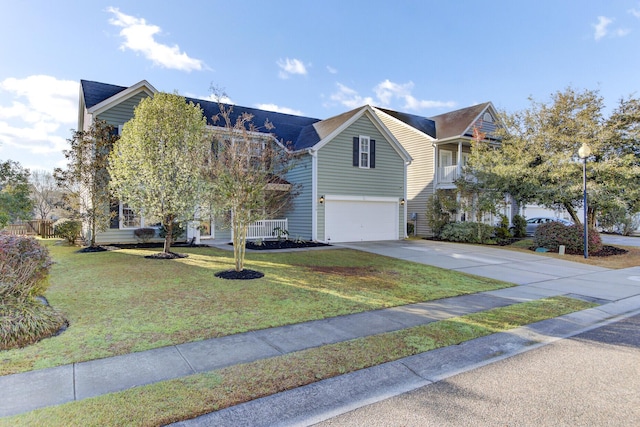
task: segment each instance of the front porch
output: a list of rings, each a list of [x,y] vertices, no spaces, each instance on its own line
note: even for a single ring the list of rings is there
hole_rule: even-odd
[[[286,238],[288,235],[288,218],[282,219],[270,219],[257,221],[249,226],[247,233],[247,240]],[[221,237],[216,234],[212,235],[201,235],[201,222],[192,222],[187,230],[187,241],[194,239],[194,243],[199,244],[208,244],[207,242],[214,242],[228,241],[232,240],[233,236],[228,229],[225,237]],[[213,224],[208,230],[215,229]]]

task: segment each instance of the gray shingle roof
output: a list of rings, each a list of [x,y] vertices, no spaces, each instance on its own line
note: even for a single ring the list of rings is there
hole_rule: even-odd
[[[90,108],[111,97],[127,89],[127,87],[120,86],[97,82],[94,81],[80,80],[86,108]]]
[[[377,107],[376,108],[381,111],[430,136],[436,139],[436,123],[431,119],[424,117],[415,115]]]

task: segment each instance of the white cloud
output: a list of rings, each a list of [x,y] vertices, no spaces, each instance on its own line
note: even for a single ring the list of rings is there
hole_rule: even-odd
[[[628,12],[632,15],[637,18],[640,18],[640,10],[635,8],[631,8],[633,9],[629,9]]]
[[[331,74],[337,74],[338,72],[338,70],[333,67],[329,66],[327,66],[327,71]]]
[[[256,104],[256,108],[264,110],[282,113],[287,114],[302,116],[304,114],[300,110],[296,110],[291,108],[278,106],[278,105],[270,103]]]
[[[359,95],[356,91],[340,83],[337,83],[338,91],[334,93],[330,96],[330,99],[350,108],[356,108],[363,105],[373,103],[373,97],[363,97]]]
[[[141,53],[155,64],[166,68],[179,70],[189,72],[193,70],[201,70],[206,67],[202,60],[191,58],[185,52],[181,52],[178,45],[168,46],[157,42],[153,37],[160,32],[161,28],[155,25],[148,24],[143,18],[137,18],[120,12],[118,8],[110,7],[106,10],[116,16],[109,19],[109,23],[122,29],[119,34],[125,39],[121,46],[121,50],[131,49],[132,51]]]
[[[280,78],[285,79],[289,78],[289,76],[295,74],[304,75],[308,74],[305,65],[298,59],[291,59],[287,58],[284,60],[278,60],[276,64],[280,67],[279,76]]]
[[[39,75],[34,75],[22,79],[8,78],[0,82],[0,98],[10,98],[11,106],[0,105],[0,144],[7,148],[11,147],[26,150],[33,154],[60,153],[63,149],[67,148],[66,135],[71,127],[77,122],[78,82],[67,80],[59,80],[51,76]]]
[[[593,25],[595,29],[594,37],[596,41],[606,36],[608,31],[607,28],[613,21],[612,20],[608,18],[603,16],[599,16],[598,19],[598,23]]]
[[[396,83],[386,79],[374,87],[375,99],[371,97],[362,97],[354,90],[344,85],[338,83],[338,91],[331,95],[330,100],[338,102],[350,108],[354,108],[366,104],[376,104],[384,107],[388,107],[392,105],[394,100],[398,100],[402,101],[401,110],[419,111],[431,108],[448,107],[450,108],[456,105],[454,101],[444,101],[422,100],[415,98],[412,94],[414,83],[410,81],[404,84]]]
[[[609,35],[616,37],[623,37],[627,35],[632,31],[628,30],[630,29],[618,28],[611,30],[609,28],[614,21],[614,19],[603,16],[598,16],[598,23],[593,25],[595,30],[594,34],[594,38],[596,41],[601,39]],[[633,13],[633,9],[629,12]]]

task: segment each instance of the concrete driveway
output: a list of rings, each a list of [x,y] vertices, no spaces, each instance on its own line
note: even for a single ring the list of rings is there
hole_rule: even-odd
[[[603,302],[608,301],[617,301],[640,295],[640,266],[625,269],[615,270],[543,256],[533,253],[519,252],[493,247],[423,240],[408,240],[404,241],[366,242],[345,243],[340,246],[425,264],[452,270],[527,286],[527,290],[532,296],[577,295]],[[505,289],[492,292],[497,296],[506,296],[514,290]],[[518,294],[522,294],[523,289],[518,289]]]
[[[629,236],[625,236],[610,234],[601,234],[601,238],[604,243],[609,245],[632,246],[636,247],[640,247],[640,237]]]

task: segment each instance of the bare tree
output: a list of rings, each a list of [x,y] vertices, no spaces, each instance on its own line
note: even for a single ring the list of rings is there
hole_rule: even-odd
[[[34,204],[34,209],[36,216],[41,219],[47,219],[52,212],[56,208],[56,204],[60,201],[60,192],[53,175],[51,172],[43,170],[36,170],[31,173],[31,177],[30,181],[31,185],[31,197]]]
[[[239,272],[244,269],[245,248],[247,231],[250,224],[256,221],[271,218],[286,209],[295,195],[291,185],[282,178],[292,166],[290,154],[283,142],[278,142],[270,133],[266,133],[253,124],[253,116],[248,113],[241,113],[233,117],[233,107],[219,103],[220,113],[214,117],[214,122],[222,122],[214,132],[211,154],[203,169],[204,177],[210,188],[206,193],[218,217],[227,217],[233,236],[235,271]],[[274,126],[267,121],[263,129],[270,132]]]

